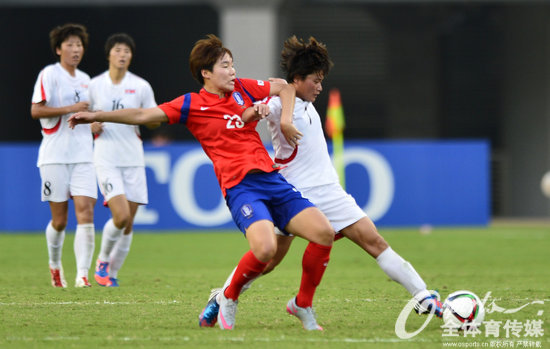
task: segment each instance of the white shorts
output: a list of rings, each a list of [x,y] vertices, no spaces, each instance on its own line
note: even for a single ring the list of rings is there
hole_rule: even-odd
[[[350,195],[338,184],[326,184],[328,185],[317,186],[299,190],[305,198],[309,199],[317,208],[319,208],[328,219],[336,233],[345,228],[355,223],[367,215],[357,204],[354,198]],[[277,235],[287,235],[280,232],[276,229]]]
[[[100,190],[106,202],[108,202],[113,197],[124,194],[127,200],[141,204],[148,204],[148,195],[145,169],[143,166],[129,167],[119,167],[97,166],[96,171]]]
[[[47,164],[39,167],[41,179],[41,201],[64,202],[75,196],[85,196],[97,199],[97,189],[95,169],[92,163],[77,163],[73,164]]]

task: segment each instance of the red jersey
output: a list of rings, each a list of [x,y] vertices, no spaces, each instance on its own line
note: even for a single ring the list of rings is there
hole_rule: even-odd
[[[215,173],[224,197],[227,189],[239,184],[248,172],[255,169],[271,173],[275,167],[256,130],[257,121],[244,123],[241,118],[242,113],[256,101],[269,96],[270,85],[268,81],[245,79],[236,79],[234,90],[221,98],[216,94],[207,92],[204,88],[198,93],[188,93],[173,100],[158,106],[168,117],[170,124],[177,123],[184,123],[190,131],[199,142],[207,155],[213,163]]]

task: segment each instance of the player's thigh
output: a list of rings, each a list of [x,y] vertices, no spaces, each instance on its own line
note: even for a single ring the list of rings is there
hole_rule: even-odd
[[[73,199],[75,209],[75,213],[78,224],[82,224],[93,223],[94,207],[97,199],[87,196],[74,196]]]
[[[372,220],[366,216],[358,221],[340,231],[341,233],[362,248],[368,253],[375,258],[377,257],[389,246],[383,237],[378,232]]]
[[[332,244],[334,237],[334,232],[328,220],[318,208],[314,207],[308,207],[297,214],[291,219],[285,228],[286,231],[294,235],[299,236],[309,241],[328,246]]]
[[[264,219],[262,220],[258,220],[249,225],[246,231],[246,235],[250,248],[257,259],[263,262],[267,262],[272,259],[276,252],[277,246],[277,241],[275,236],[273,223],[268,220]]]
[[[142,204],[136,202],[130,201],[128,201],[129,206],[130,210],[130,215],[132,220],[135,218],[137,211],[140,208],[138,207]]]
[[[111,212],[115,226],[120,227],[127,226],[131,219],[131,213],[130,206],[126,197],[123,193],[110,198],[108,202],[108,206]]]
[[[140,204],[136,203],[137,202],[128,201],[130,212],[130,219],[128,223],[124,232],[124,234],[130,234],[133,230],[133,225],[136,214]]]
[[[52,219],[52,225],[56,231],[62,231],[66,227],[68,219],[68,201],[60,202],[56,202],[50,201],[49,203]]]

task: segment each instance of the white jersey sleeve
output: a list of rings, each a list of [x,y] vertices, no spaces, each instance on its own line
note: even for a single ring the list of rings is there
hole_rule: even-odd
[[[55,70],[53,65],[45,67],[40,73],[35,84],[32,100],[33,104],[45,102],[47,106],[53,106],[52,96],[54,96],[57,85]],[[57,117],[51,118],[45,118],[39,120],[43,128],[50,129],[56,125],[60,121],[61,116]]]
[[[145,80],[142,79],[143,85],[143,87],[140,92],[140,99],[142,103],[141,108],[152,108],[157,106],[157,104],[154,97],[154,93],[152,88],[150,84]]]
[[[287,166],[279,171],[287,180],[299,190],[306,188],[333,183],[339,183],[338,176],[330,158],[320,118],[312,103],[296,98],[293,119],[293,124],[303,135],[296,148],[292,148],[286,141],[280,127],[280,119],[282,107],[279,96],[269,99],[268,105],[271,113],[266,117],[272,138],[272,142],[275,153],[275,162]]]
[[[34,86],[33,94],[32,99],[32,103],[39,103],[43,101],[47,101],[48,97],[51,93],[50,88],[51,90],[52,83],[48,81],[48,77],[51,76],[48,72],[48,69],[44,68],[39,74]]]

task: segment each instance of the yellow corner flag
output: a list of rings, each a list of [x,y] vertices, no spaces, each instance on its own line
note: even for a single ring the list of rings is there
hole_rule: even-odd
[[[339,177],[341,185],[345,190],[345,168],[343,156],[344,150],[343,132],[345,127],[345,122],[339,89],[332,89],[329,93],[329,97],[325,127],[328,136],[332,139],[333,149],[333,162]]]

